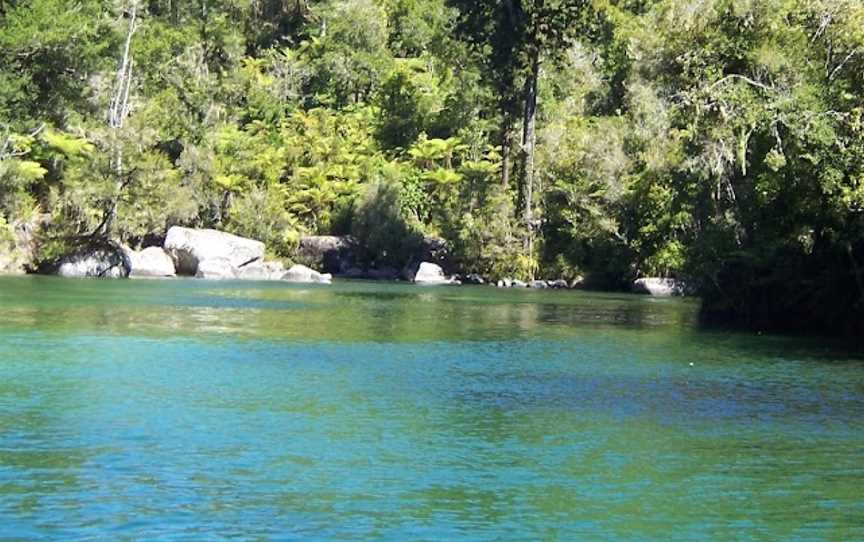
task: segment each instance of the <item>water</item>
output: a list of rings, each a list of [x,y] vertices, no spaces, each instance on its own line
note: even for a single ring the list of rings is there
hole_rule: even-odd
[[[697,305],[691,301],[565,292],[503,291],[483,287],[439,288],[354,283],[325,287],[184,281],[81,281],[26,277],[0,280],[0,540],[734,540],[864,540],[864,361],[821,341],[702,332],[694,327]]]

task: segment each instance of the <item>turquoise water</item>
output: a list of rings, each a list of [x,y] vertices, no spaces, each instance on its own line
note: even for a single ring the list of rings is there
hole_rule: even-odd
[[[45,278],[0,279],[0,540],[848,540],[864,540],[864,362],[853,353],[830,347],[823,341],[698,331],[695,302],[597,294],[352,283],[324,287],[184,281],[80,281]]]

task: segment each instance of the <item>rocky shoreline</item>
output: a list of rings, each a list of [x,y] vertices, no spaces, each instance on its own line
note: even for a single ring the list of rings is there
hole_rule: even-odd
[[[169,229],[162,246],[150,246],[138,251],[113,241],[92,243],[40,270],[42,274],[49,274],[69,278],[97,278],[120,279],[191,277],[207,280],[277,281],[312,284],[330,284],[334,278],[385,281],[401,281],[422,285],[485,285],[501,288],[532,289],[587,289],[583,278],[570,281],[561,279],[525,281],[509,278],[493,280],[478,274],[459,274],[454,272],[444,244],[436,239],[426,239],[419,253],[400,269],[386,265],[363,265],[358,256],[360,242],[348,236],[312,236],[301,239],[298,251],[298,262],[287,269],[281,261],[267,260],[265,244],[258,241],[211,229],[197,229],[174,226]],[[662,278],[641,278],[633,283],[632,292],[660,297],[691,295],[689,289],[680,281]],[[7,274],[25,274],[19,257],[14,268],[5,270]]]

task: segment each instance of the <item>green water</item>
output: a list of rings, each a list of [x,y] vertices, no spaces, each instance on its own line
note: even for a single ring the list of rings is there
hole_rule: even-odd
[[[838,540],[864,540],[864,361],[818,340],[704,332],[694,326],[698,306],[693,301],[579,293],[345,283],[327,287],[192,281],[82,281],[23,277],[0,280],[0,540]]]

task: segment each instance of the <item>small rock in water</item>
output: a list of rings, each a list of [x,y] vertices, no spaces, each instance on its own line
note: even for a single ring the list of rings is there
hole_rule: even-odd
[[[293,266],[282,276],[282,280],[289,282],[330,284],[332,280],[332,275],[328,274],[322,274],[312,269],[298,264]]]
[[[481,275],[477,274],[468,274],[463,278],[463,283],[467,284],[478,285],[482,285],[487,284],[485,280]]]

